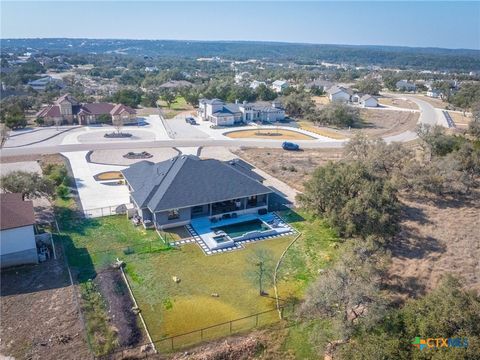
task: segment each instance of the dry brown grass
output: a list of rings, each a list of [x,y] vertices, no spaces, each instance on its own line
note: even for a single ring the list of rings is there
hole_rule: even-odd
[[[111,171],[107,172],[101,173],[96,176],[98,179],[99,180],[118,180],[123,179],[123,175],[118,171]]]
[[[300,128],[304,130],[309,131],[318,135],[331,138],[340,140],[342,139],[346,139],[347,137],[343,134],[335,130],[321,127],[314,126],[313,124],[305,121],[300,121],[299,124]]]
[[[478,191],[472,198],[468,199],[459,198],[448,201],[427,201],[423,199],[413,199],[403,198],[404,210],[404,218],[401,224],[401,230],[393,243],[392,249],[392,262],[389,270],[391,284],[394,290],[403,297],[410,296],[419,296],[435,287],[443,275],[450,273],[461,276],[465,279],[467,287],[480,292],[480,195]]]
[[[258,129],[253,130],[241,130],[229,132],[224,134],[226,136],[232,138],[258,138],[262,139],[283,140],[312,140],[315,138],[310,136],[296,131],[280,129]]]
[[[349,134],[360,131],[368,135],[375,136],[380,136],[395,135],[406,131],[415,129],[420,114],[418,112],[398,111],[392,110],[370,109],[360,109],[360,116],[363,122],[360,128],[352,129]]]
[[[429,97],[425,95],[419,95],[421,94],[417,95],[418,98],[430,104],[436,108],[443,109],[445,109],[448,105],[449,104],[445,102],[440,99],[434,98]]]
[[[327,96],[313,96],[312,99],[318,107],[318,105],[326,105],[330,103],[330,102]]]
[[[381,105],[384,105],[397,107],[407,109],[418,110],[418,109],[417,105],[413,102],[409,100],[405,100],[397,98],[385,97],[380,97],[378,100]]]
[[[471,121],[471,117],[465,116],[461,113],[457,112],[449,111],[448,112],[457,126],[461,128],[466,128],[470,122]]]
[[[302,151],[294,152],[285,151],[281,149],[242,148],[234,153],[255,166],[284,182],[293,188],[302,191],[304,182],[308,179],[311,173],[319,166],[324,164],[329,161],[336,161],[340,159],[342,155],[342,149],[306,149]]]

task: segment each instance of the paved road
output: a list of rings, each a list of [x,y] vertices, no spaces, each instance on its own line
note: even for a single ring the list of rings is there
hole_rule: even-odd
[[[4,148],[0,150],[0,156],[10,156],[36,154],[50,154],[62,152],[115,149],[127,149],[131,151],[138,149],[151,148],[174,147],[239,147],[243,146],[252,147],[280,147],[283,141],[279,140],[249,139],[213,139],[209,138],[203,139],[196,138],[192,139],[169,139],[152,141],[118,142],[79,144],[58,145],[52,146],[38,146],[34,148],[25,147],[23,148]],[[448,126],[445,118],[441,112],[436,110],[432,105],[411,95],[401,95],[411,100],[417,104],[421,112],[418,122],[424,124]],[[302,148],[338,148],[342,147],[344,142],[340,141],[304,140],[302,141],[296,141]],[[385,138],[387,142],[397,141],[401,142],[410,141],[416,138],[415,131],[407,131],[403,133]]]

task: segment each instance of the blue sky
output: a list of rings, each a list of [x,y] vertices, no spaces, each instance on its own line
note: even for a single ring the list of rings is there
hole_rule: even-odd
[[[220,40],[255,40],[335,44],[372,45],[391,45],[480,49],[480,2],[439,2],[435,1],[413,2],[369,2],[283,1],[279,2],[265,1],[240,2],[228,1],[207,2],[119,1],[40,1],[35,2],[21,1],[1,1],[1,38],[47,37],[157,39]]]

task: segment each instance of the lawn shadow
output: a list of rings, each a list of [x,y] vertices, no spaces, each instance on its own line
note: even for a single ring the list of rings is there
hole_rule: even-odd
[[[74,276],[76,281],[83,283],[87,281],[96,277],[97,273],[91,256],[87,248],[81,247],[80,248],[76,247],[69,235],[60,235],[58,234],[54,237],[63,244],[63,246],[67,260],[72,272],[72,276]]]

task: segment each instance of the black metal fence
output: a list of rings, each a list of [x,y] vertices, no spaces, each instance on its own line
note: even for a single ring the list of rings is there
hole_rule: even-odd
[[[277,308],[253,314],[248,316],[217,324],[189,332],[173,336],[155,340],[153,342],[157,351],[162,354],[169,353],[190,347],[201,343],[220,339],[227,336],[249,331],[253,329],[275,324],[281,322]],[[135,347],[122,349],[106,355],[95,357],[95,359],[122,359],[131,354],[135,353],[136,358],[147,358],[157,356],[152,351],[148,344],[143,344]],[[293,313],[295,304],[293,303],[286,306],[282,306],[280,310],[283,315]]]

